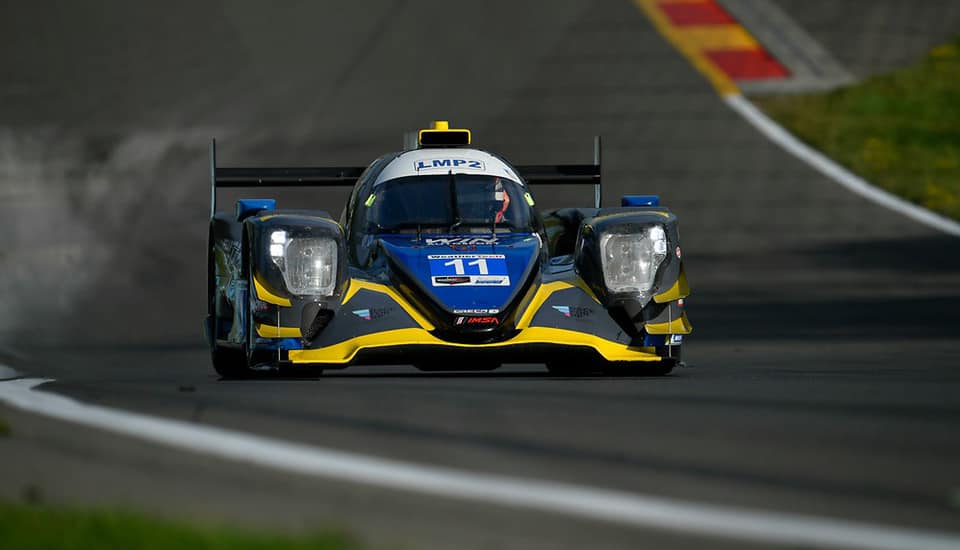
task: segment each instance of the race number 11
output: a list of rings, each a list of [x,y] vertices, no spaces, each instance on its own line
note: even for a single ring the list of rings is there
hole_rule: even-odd
[[[480,275],[485,275],[489,274],[488,267],[485,258],[479,258],[466,264],[468,266],[477,266]],[[456,275],[465,275],[465,271],[464,264],[462,259],[455,259],[442,264],[445,266],[453,266],[455,270]]]

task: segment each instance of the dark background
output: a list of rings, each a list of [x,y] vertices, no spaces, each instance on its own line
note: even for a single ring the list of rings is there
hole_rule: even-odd
[[[0,215],[5,244],[0,254],[0,333],[6,354],[21,370],[58,379],[50,388],[97,402],[393,457],[716,502],[916,525],[958,529],[960,375],[955,368],[960,299],[960,243],[853,195],[767,141],[729,108],[630,2],[290,2],[4,2],[0,4]],[[695,330],[684,350],[691,367],[665,379],[554,379],[535,365],[479,376],[428,376],[408,369],[351,371],[312,382],[219,383],[208,364],[200,326],[205,310],[205,242],[208,211],[207,146],[215,135],[222,165],[361,165],[401,145],[402,134],[435,119],[473,129],[476,143],[519,163],[589,162],[595,133],[604,137],[604,203],[615,204],[624,193],[655,193],[680,216],[685,259],[693,293],[686,305]],[[126,459],[130,445],[100,437],[102,448],[67,444],[56,427],[38,427],[3,458],[8,498],[35,482],[59,500],[108,503],[298,528],[333,518],[365,533],[380,524],[387,540],[445,540],[444,526],[426,517],[444,517],[477,540],[557,542],[558,519],[436,504],[404,495],[293,481],[205,466],[190,458]],[[960,27],[960,14],[953,2],[889,2],[779,2],[857,76],[910,63]],[[281,195],[281,206],[306,203],[338,213],[347,191]],[[543,207],[590,204],[592,192],[542,190],[536,198]],[[588,540],[628,545],[638,534],[590,524]],[[91,490],[91,483],[113,471],[128,489]],[[518,521],[494,536],[481,527],[492,516]],[[270,510],[254,512],[238,503],[254,496]],[[204,489],[188,497],[177,488],[186,482]],[[332,495],[348,495],[346,509],[331,505]],[[71,472],[70,481],[51,477],[51,470]]]

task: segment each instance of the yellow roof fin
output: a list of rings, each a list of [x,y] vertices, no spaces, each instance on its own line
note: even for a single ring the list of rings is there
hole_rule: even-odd
[[[442,120],[432,121],[430,129],[421,129],[418,133],[418,144],[420,148],[437,147],[452,147],[469,146],[472,141],[471,131],[467,129],[450,128],[448,121]]]

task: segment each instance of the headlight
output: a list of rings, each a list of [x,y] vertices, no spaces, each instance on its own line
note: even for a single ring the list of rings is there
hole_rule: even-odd
[[[270,245],[270,255],[282,274],[288,291],[298,296],[332,296],[336,285],[337,265],[337,242],[329,238],[308,238],[288,237],[286,231],[275,231],[271,234]]]
[[[635,292],[648,295],[653,288],[658,268],[666,257],[667,247],[666,235],[662,225],[653,225],[644,229],[642,233],[622,234],[611,233],[602,235],[600,241],[602,268],[605,285],[610,292],[617,293]]]

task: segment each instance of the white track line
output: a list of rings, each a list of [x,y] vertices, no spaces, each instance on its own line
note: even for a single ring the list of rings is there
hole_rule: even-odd
[[[743,540],[774,544],[822,547],[886,549],[960,549],[960,534],[891,527],[865,523],[769,512],[697,503],[554,482],[515,478],[398,461],[286,441],[220,428],[86,404],[67,397],[33,389],[48,380],[22,379],[0,383],[0,401],[26,411],[171,446],[185,450],[289,472],[446,497],[560,513],[578,517],[677,532],[682,534]]]
[[[793,155],[804,161],[839,184],[873,202],[910,218],[927,226],[955,236],[960,236],[960,223],[902,199],[867,182],[816,150],[805,144],[771,119],[741,94],[724,95],[725,102],[768,138]]]

